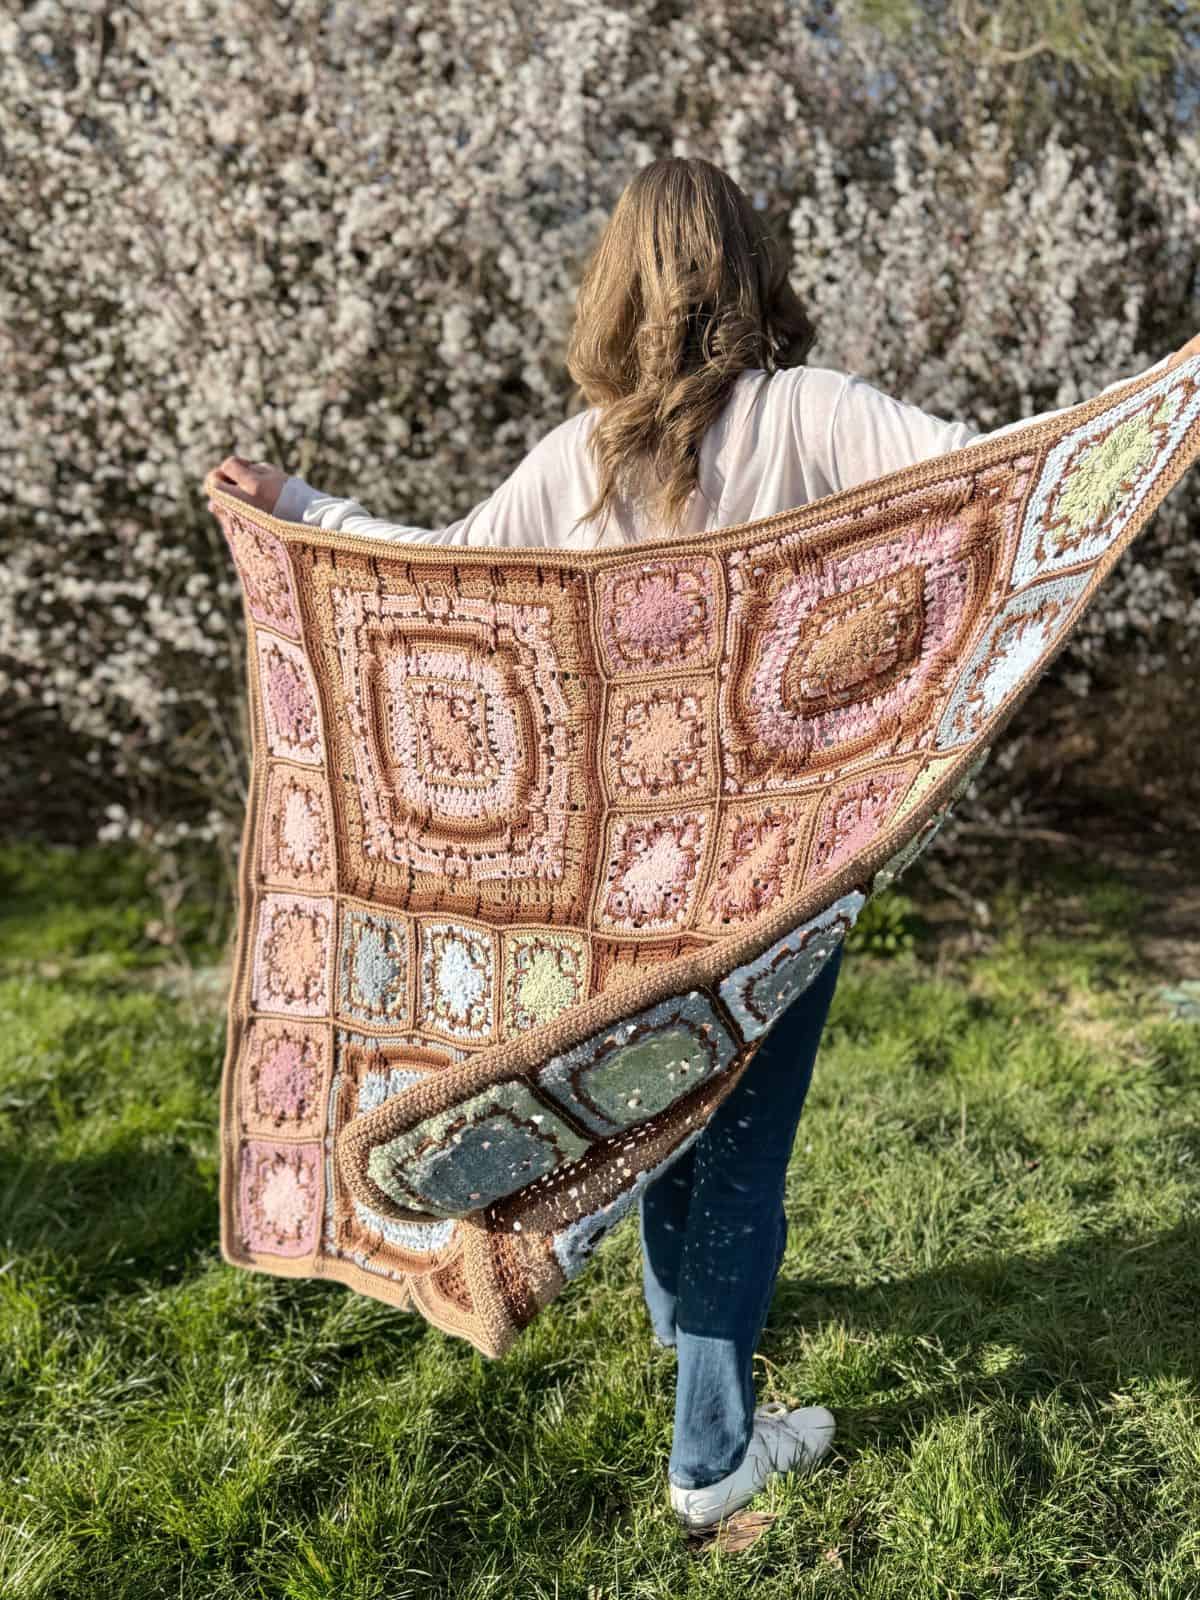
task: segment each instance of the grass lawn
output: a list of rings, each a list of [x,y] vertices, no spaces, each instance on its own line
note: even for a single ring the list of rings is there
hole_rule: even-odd
[[[636,1220],[632,1215],[502,1362],[342,1287],[251,1276],[221,1264],[217,1246],[217,1095],[225,998],[201,911],[182,927],[187,956],[212,982],[185,987],[144,929],[157,914],[137,857],[115,848],[76,853],[9,846],[0,852],[0,1585],[6,1600],[108,1596],[629,1600],[639,1597],[1200,1597],[1200,1291],[1200,1024],[1171,1015],[1158,990],[1181,975],[1153,964],[1144,947],[1155,920],[1140,889],[1112,867],[1058,865],[988,889],[990,925],[974,934],[937,917],[921,865],[848,952],[789,1175],[789,1246],[757,1364],[759,1398],[831,1405],[840,1423],[835,1450],[812,1479],[777,1481],[758,1503],[779,1517],[746,1551],[688,1552],[665,1503],[675,1356],[652,1346],[641,1298]]]

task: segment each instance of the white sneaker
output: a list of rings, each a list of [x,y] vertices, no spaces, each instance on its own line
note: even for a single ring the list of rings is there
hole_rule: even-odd
[[[796,1471],[807,1472],[829,1451],[836,1422],[830,1410],[817,1406],[789,1410],[781,1403],[773,1400],[755,1408],[753,1434],[740,1466],[714,1484],[688,1490],[669,1483],[671,1504],[680,1522],[689,1530],[699,1531],[715,1527],[719,1521],[744,1506],[763,1489],[771,1475]]]

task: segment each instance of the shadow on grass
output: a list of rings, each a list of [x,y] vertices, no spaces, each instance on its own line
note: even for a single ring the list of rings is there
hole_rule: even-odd
[[[883,1392],[908,1380],[886,1368],[887,1349],[906,1342],[935,1340],[943,1362],[964,1368],[955,1382],[964,1394],[1004,1392],[1029,1397],[1068,1385],[1109,1391],[1132,1378],[1180,1377],[1200,1381],[1200,1219],[1187,1220],[1161,1234],[1139,1237],[1113,1232],[1091,1236],[1051,1253],[984,1256],[876,1285],[859,1286],[780,1275],[761,1347],[770,1359],[787,1359],[798,1335],[818,1333],[824,1326],[885,1337],[875,1389]],[[151,1151],[129,1139],[87,1157],[47,1161],[42,1155],[11,1159],[0,1194],[7,1250],[39,1256],[74,1281],[76,1294],[110,1292],[126,1280],[131,1291],[148,1276],[172,1282],[216,1244],[218,1223],[214,1164],[179,1141]],[[985,1347],[1000,1347],[1011,1354],[999,1373],[983,1374],[978,1356]],[[936,1410],[944,1403],[937,1398],[920,1402]]]
[[[761,1347],[768,1359],[786,1361],[798,1330],[815,1335],[825,1325],[880,1338],[879,1365],[868,1381],[874,1395],[869,1405],[841,1408],[847,1439],[859,1442],[917,1428],[932,1417],[965,1410],[983,1398],[1027,1402],[1057,1391],[1085,1403],[1110,1404],[1113,1393],[1132,1381],[1200,1380],[1200,1279],[1195,1266],[1200,1250],[1200,1220],[1189,1219],[1159,1234],[1135,1238],[1110,1231],[1043,1255],[1008,1254],[982,1257],[867,1287],[780,1277]],[[937,1368],[953,1374],[941,1380],[925,1367],[932,1340]],[[887,1390],[921,1389],[890,1401]]]
[[[140,1291],[147,1276],[162,1284],[176,1282],[194,1267],[196,1256],[215,1246],[218,1223],[212,1162],[167,1135],[149,1152],[142,1141],[119,1139],[101,1151],[70,1159],[9,1153],[0,1190],[0,1235],[8,1254],[26,1254],[68,1285],[81,1302],[120,1290]]]

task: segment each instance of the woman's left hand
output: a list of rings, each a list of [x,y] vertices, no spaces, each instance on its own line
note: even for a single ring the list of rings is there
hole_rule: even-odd
[[[1200,355],[1200,334],[1197,334],[1186,344],[1175,351],[1167,363],[1168,370],[1195,355]]]
[[[264,462],[251,462],[237,455],[229,455],[216,470],[216,484],[222,491],[268,512],[272,512],[288,475],[279,468]]]

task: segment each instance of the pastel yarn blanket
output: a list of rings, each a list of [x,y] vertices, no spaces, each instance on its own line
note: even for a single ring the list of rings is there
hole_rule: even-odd
[[[253,775],[240,852],[239,917],[221,1101],[221,1247],[227,1262],[283,1276],[330,1278],[421,1316],[497,1358],[583,1268],[644,1187],[699,1136],[786,1006],[806,988],[864,906],[924,849],[1121,554],[1200,451],[1200,357],[1044,421],[760,521],[689,538],[591,553],[392,544],[279,521],[204,483],[243,583]]]

